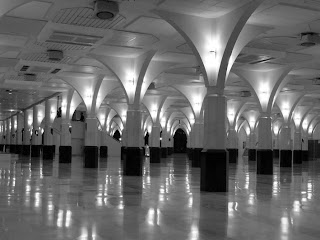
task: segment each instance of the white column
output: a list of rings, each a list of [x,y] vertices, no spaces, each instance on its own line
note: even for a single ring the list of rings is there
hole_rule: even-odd
[[[259,118],[258,132],[259,130],[258,141],[258,149],[265,150],[272,150],[272,137],[271,122],[271,118],[267,116],[263,116]]]
[[[194,141],[193,139],[194,144],[194,148],[203,148],[204,134],[204,124],[199,122],[195,122],[193,128],[193,135]]]
[[[50,99],[45,102],[45,121],[44,138],[44,145],[49,146],[53,145],[53,134],[51,132],[52,125],[51,118],[51,102],[49,102],[53,100]]]
[[[42,139],[40,129],[40,124],[42,123],[39,123],[38,118],[39,111],[38,106],[34,106],[33,109],[33,130],[32,141],[32,145],[42,145]]]
[[[291,130],[289,126],[288,125],[284,125],[281,130],[280,135],[280,150],[291,150]]]
[[[142,114],[141,110],[137,109],[129,109],[127,112],[126,131],[126,135],[122,138],[126,138],[125,142],[127,147],[142,147],[144,143],[141,122]]]
[[[302,141],[302,136],[301,132],[297,132],[297,130],[294,134],[294,150],[302,150],[302,143],[301,139]]]
[[[256,134],[253,132],[251,132],[249,136],[249,144],[248,148],[251,149],[255,149],[256,147]]]
[[[60,142],[60,146],[71,146],[71,134],[69,128],[71,126],[70,123],[68,119],[62,119],[61,124],[61,129]]]
[[[20,112],[17,116],[17,129],[16,144],[18,145],[22,145],[22,129],[24,125],[23,117],[21,113]]]
[[[29,122],[29,118],[30,110],[26,110],[24,113],[24,132],[23,145],[30,145],[30,135],[31,137]]]
[[[234,128],[230,128],[229,130],[228,139],[228,148],[233,149],[238,149],[238,135],[235,129]]]
[[[97,118],[93,117],[90,117],[86,119],[86,124],[85,141],[85,146],[98,146],[98,137]]]
[[[207,97],[207,102],[206,107],[204,113],[204,140],[203,145],[204,149],[208,149],[225,150],[226,148],[226,128],[225,124],[226,120],[226,100],[225,96],[221,95],[211,95]]]
[[[15,130],[16,116],[12,116],[11,119],[11,126],[10,139],[10,143],[11,145],[15,145],[16,143],[16,134]]]
[[[153,125],[152,127],[151,138],[150,147],[160,147],[160,125]]]

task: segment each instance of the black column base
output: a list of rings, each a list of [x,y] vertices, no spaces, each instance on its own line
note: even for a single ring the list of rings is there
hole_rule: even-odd
[[[150,163],[158,163],[162,162],[159,160],[161,159],[160,156],[161,152],[160,154],[160,148],[158,147],[150,147]]]
[[[192,167],[196,168],[200,168],[201,166],[201,160],[202,150],[204,149],[200,148],[194,148],[193,151],[192,163]]]
[[[124,160],[125,158],[126,151],[126,147],[122,146],[121,149],[121,160]]]
[[[52,145],[53,151],[53,155],[57,154],[56,153],[56,146],[54,145]]]
[[[279,153],[279,149],[273,149],[273,157],[275,158],[279,158],[280,154]]]
[[[98,168],[98,147],[96,146],[85,146],[84,149],[84,168]]]
[[[248,149],[248,160],[251,161],[256,161],[256,149]]]
[[[49,146],[44,145],[43,148],[43,160],[52,160],[54,159],[53,148],[51,145]]]
[[[293,153],[293,163],[296,164],[302,164],[302,151],[300,150],[294,150]]]
[[[10,145],[10,153],[11,153],[15,154],[16,152],[16,145],[12,145],[14,144]]]
[[[309,159],[308,160],[309,157],[308,150],[302,150],[302,160],[304,161],[308,161]]]
[[[108,156],[108,147],[106,146],[100,146],[100,157],[103,158],[107,158]]]
[[[0,144],[0,151],[3,152],[4,144]]]
[[[168,156],[168,149],[166,148],[161,148],[161,158],[167,158]]]
[[[31,157],[40,157],[40,152],[41,146],[39,145],[31,145]]]
[[[72,147],[70,146],[60,146],[59,149],[59,163],[71,163],[72,157]]]
[[[270,150],[264,150],[258,149],[257,152],[257,174],[266,175],[273,175],[273,152],[270,148]]]
[[[23,145],[22,150],[22,155],[26,156],[30,156],[30,145]]]
[[[227,150],[229,154],[229,163],[237,163],[238,151],[238,149],[227,149]]]
[[[228,192],[228,167],[229,163],[228,156],[228,152],[225,150],[203,150],[201,156],[201,175],[200,190],[210,192]]]
[[[10,153],[10,146],[11,145],[7,144],[5,146],[5,151],[6,153]]]
[[[188,148],[187,151],[188,159],[192,161],[193,157],[193,149],[192,148]]]
[[[142,176],[143,171],[143,157],[141,154],[141,149],[138,147],[128,147],[127,149],[127,153],[126,157],[123,162],[123,175],[128,176]]]
[[[292,167],[292,151],[290,150],[280,150],[280,167]]]
[[[16,145],[16,154],[22,154],[23,149],[23,145]]]

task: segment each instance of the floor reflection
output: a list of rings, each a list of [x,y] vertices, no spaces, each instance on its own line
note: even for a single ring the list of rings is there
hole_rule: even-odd
[[[305,162],[301,165],[295,165],[291,168],[280,168],[276,160],[274,164],[274,176],[256,175],[255,163],[240,157],[237,164],[229,165],[229,193],[208,193],[200,192],[200,168],[192,168],[191,163],[184,155],[174,155],[173,157],[162,159],[160,164],[150,164],[149,159],[144,160],[143,177],[134,177],[122,176],[122,168],[120,159],[116,158],[101,159],[99,169],[83,169],[82,158],[73,157],[71,164],[59,164],[58,160],[52,161],[44,161],[39,158],[13,157],[10,166],[0,169],[0,208],[1,214],[0,239],[77,239],[176,239],[180,240],[213,239],[320,239],[320,224],[318,220],[320,181],[320,161]]]

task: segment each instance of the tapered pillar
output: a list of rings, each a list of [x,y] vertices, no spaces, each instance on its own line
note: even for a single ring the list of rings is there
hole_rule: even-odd
[[[291,130],[289,126],[288,125],[284,125],[281,130],[280,135],[280,148],[281,146],[280,153],[280,167],[292,167],[292,159],[291,140]]]
[[[41,150],[42,144],[42,133],[40,129],[40,125],[44,117],[44,111],[43,113],[44,108],[45,107],[41,105],[37,105],[33,107],[33,125],[32,138],[31,153],[31,157],[40,157]]]
[[[86,120],[86,130],[85,137],[84,158],[84,167],[87,168],[98,168],[98,142],[97,144],[98,137],[97,118],[95,117],[88,117]]]
[[[253,131],[253,129],[251,133],[250,132],[249,141],[248,156],[248,160],[251,161],[256,161],[256,156],[257,152],[256,147],[256,135]]]
[[[143,162],[143,155],[141,150],[141,146],[142,130],[141,112],[140,107],[136,107],[130,104],[127,113],[127,119],[126,123],[127,131],[127,152],[126,156],[123,161],[123,174],[127,176],[142,176]]]
[[[44,137],[43,156],[43,160],[53,160],[54,158],[54,152],[53,139],[52,124],[54,119],[56,115],[56,99],[50,99],[45,102],[45,122]]]
[[[238,135],[235,129],[234,128],[230,128],[228,136],[228,148],[227,148],[229,155],[229,163],[237,163],[238,155]]]
[[[31,125],[33,120],[32,119],[32,109],[27,109],[29,110],[24,111],[24,124],[23,141],[23,145],[22,154],[25,156],[30,156],[31,151],[30,147],[31,129]]]
[[[22,140],[22,131],[24,123],[23,118],[23,117],[22,113],[18,113],[17,116],[17,122],[16,139],[16,153],[18,154],[22,154],[22,147],[23,149]]]
[[[206,97],[207,103],[205,107],[204,116],[204,148],[202,152],[201,161],[201,176],[200,187],[201,191],[216,192],[228,192],[228,153],[226,149],[226,131],[225,127],[226,117],[226,100],[225,96],[213,94]]]
[[[257,156],[257,174],[272,175],[273,173],[273,159],[272,142],[271,117],[263,113],[262,113],[260,118],[259,121],[258,129],[259,133],[258,145]]]
[[[201,165],[201,157],[203,148],[204,130],[204,123],[199,120],[198,120],[194,123],[193,128],[193,136],[192,134],[193,140],[193,151],[192,156],[192,167],[197,168],[199,168]]]
[[[11,125],[10,142],[10,153],[16,153],[16,138],[17,122],[17,116],[12,116],[10,119],[11,122],[10,127]]]
[[[295,132],[294,135],[294,144],[293,159],[293,163],[296,164],[302,164],[302,137],[301,132]]]
[[[151,139],[150,146],[150,163],[160,163],[161,156],[160,143],[160,126],[159,124],[155,125],[155,123],[152,127],[152,130],[150,135]]]

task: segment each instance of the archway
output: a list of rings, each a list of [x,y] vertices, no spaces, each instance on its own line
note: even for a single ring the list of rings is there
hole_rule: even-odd
[[[180,128],[175,132],[174,139],[174,152],[177,153],[186,153],[187,147],[187,136],[185,132]]]
[[[117,129],[113,135],[113,138],[117,140],[118,141],[120,141],[121,135],[119,131]]]

